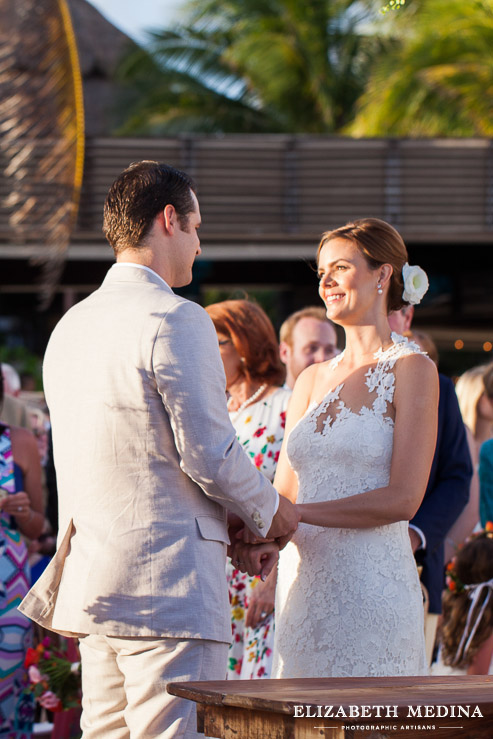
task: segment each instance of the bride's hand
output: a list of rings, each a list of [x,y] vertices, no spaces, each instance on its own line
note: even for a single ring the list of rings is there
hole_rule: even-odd
[[[236,537],[246,544],[253,545],[264,543],[268,541],[273,542],[275,539],[269,539],[269,540],[259,537],[256,533],[252,532],[249,528],[245,526],[244,528],[236,532]]]
[[[247,573],[251,576],[256,575],[260,575],[262,580],[264,581],[276,565],[279,557],[279,546],[274,542],[268,542],[254,545],[237,542],[234,546],[232,559],[233,565],[242,571]]]
[[[275,597],[275,593],[277,581],[277,570],[275,567],[265,582],[258,583],[255,588],[251,591],[248,608],[246,613],[245,626],[254,628],[263,622],[274,611]]]

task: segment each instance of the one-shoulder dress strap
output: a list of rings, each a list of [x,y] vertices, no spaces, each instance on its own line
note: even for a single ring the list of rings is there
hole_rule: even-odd
[[[376,397],[373,403],[373,409],[375,413],[384,414],[387,409],[387,405],[393,402],[395,387],[395,376],[393,369],[398,359],[414,354],[425,354],[416,342],[410,340],[394,332],[391,334],[392,344],[386,349],[380,349],[376,352],[375,357],[377,364],[369,369],[365,376],[366,378],[366,384],[370,392],[376,392]]]

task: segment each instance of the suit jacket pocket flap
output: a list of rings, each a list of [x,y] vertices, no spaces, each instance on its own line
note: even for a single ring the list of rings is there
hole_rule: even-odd
[[[225,521],[215,517],[203,515],[195,517],[201,537],[207,540],[214,540],[229,544],[230,542]]]

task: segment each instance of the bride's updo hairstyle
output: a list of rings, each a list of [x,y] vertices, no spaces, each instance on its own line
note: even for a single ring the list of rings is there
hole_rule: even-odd
[[[408,260],[407,250],[403,240],[398,231],[385,221],[375,218],[367,218],[354,221],[332,231],[328,231],[324,233],[320,242],[317,253],[317,263],[322,249],[329,240],[340,238],[346,239],[354,244],[364,257],[372,270],[376,270],[383,264],[390,264],[393,269],[389,284],[387,312],[391,312],[399,310],[408,303],[403,300],[403,282],[402,269]]]

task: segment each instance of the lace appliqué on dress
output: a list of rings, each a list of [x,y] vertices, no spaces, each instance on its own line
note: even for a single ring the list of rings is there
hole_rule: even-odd
[[[393,332],[391,336],[393,343],[387,350],[379,349],[374,356],[378,364],[374,367],[370,367],[366,375],[366,384],[370,392],[377,392],[377,397],[373,403],[373,410],[377,413],[384,414],[387,409],[387,405],[393,402],[395,386],[395,376],[392,371],[398,359],[415,353],[424,354],[417,344]]]

